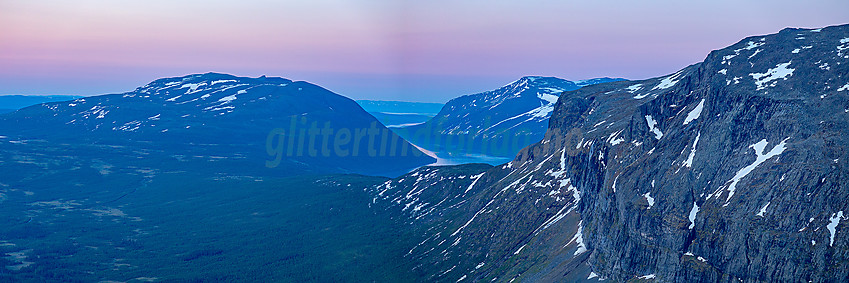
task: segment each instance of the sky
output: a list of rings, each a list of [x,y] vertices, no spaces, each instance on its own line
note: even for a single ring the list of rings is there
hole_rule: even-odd
[[[748,36],[774,33],[786,27],[819,27],[849,23],[849,0],[668,1],[664,0],[626,1],[527,0],[523,1],[481,0],[454,1],[364,0],[319,0],[301,1],[279,0],[0,0],[0,94],[61,94],[92,95],[127,92],[156,79],[196,73],[215,72],[254,77],[263,75],[308,81],[354,99],[443,102],[458,96],[497,88],[526,75],[554,76],[572,80],[605,77],[640,79],[662,76],[703,60],[710,51],[726,47]]]

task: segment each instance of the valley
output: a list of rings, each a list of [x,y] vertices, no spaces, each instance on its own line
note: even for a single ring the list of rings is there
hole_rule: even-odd
[[[411,278],[400,260],[408,245],[406,232],[398,227],[390,214],[378,212],[369,207],[370,198],[362,188],[382,182],[384,178],[353,175],[332,175],[289,177],[256,176],[215,173],[205,170],[210,165],[204,160],[175,163],[156,159],[155,154],[128,148],[99,148],[95,146],[50,146],[39,143],[18,144],[2,143],[0,147],[4,162],[0,163],[0,216],[5,224],[0,231],[0,251],[7,256],[0,258],[0,282],[93,281],[257,281],[372,280],[406,282]],[[132,162],[137,158],[144,158],[145,162]]]

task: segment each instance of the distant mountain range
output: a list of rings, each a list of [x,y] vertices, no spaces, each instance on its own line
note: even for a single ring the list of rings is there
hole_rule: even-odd
[[[5,113],[10,112],[29,106],[37,104],[49,102],[64,101],[82,98],[82,96],[66,95],[0,95],[0,113]]]
[[[548,126],[548,120],[561,93],[578,89],[584,86],[607,82],[621,81],[624,79],[600,78],[575,82],[553,77],[527,76],[503,87],[491,91],[458,97],[446,103],[436,116],[425,123],[406,127],[396,130],[400,135],[414,143],[429,150],[450,155],[479,154],[513,158],[519,150],[542,139]]]
[[[357,103],[382,123],[388,127],[393,128],[409,126],[426,122],[436,115],[444,105],[440,103],[405,102],[397,101],[386,101],[364,100],[358,100]]]
[[[74,144],[109,144],[123,146],[133,146],[161,150],[171,155],[215,156],[222,160],[239,160],[253,163],[247,167],[286,175],[298,172],[328,172],[386,174],[399,174],[434,160],[391,132],[353,101],[310,83],[270,77],[249,78],[213,73],[203,74],[157,80],[128,93],[81,98],[72,101],[45,103],[0,116],[0,134],[12,139],[27,140],[41,139]],[[360,166],[365,162],[371,166]]]

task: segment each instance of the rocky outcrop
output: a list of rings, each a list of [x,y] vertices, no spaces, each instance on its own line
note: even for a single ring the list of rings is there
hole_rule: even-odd
[[[407,258],[421,262],[422,272],[439,281],[575,281],[608,279],[613,281],[730,282],[790,281],[839,282],[849,280],[849,238],[845,237],[846,214],[849,210],[849,194],[846,145],[849,141],[849,25],[812,30],[786,29],[772,35],[749,37],[729,47],[711,52],[703,62],[689,66],[671,75],[642,81],[614,82],[591,86],[561,95],[554,109],[545,139],[521,151],[514,161],[485,171],[471,186],[454,186],[454,192],[469,192],[453,209],[457,215],[429,222],[416,221],[415,214],[407,214],[412,224],[428,231]]]

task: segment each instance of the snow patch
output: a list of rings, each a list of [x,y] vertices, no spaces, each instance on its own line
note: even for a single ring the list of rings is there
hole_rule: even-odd
[[[527,245],[524,245],[522,246],[513,253],[514,255],[518,255],[526,246]]]
[[[675,85],[679,80],[679,76],[682,74],[683,70],[682,70],[677,73],[668,77],[664,78],[659,84],[652,89],[652,90],[661,89],[666,89],[671,87]]]
[[[114,127],[113,130],[118,130],[127,131],[129,132],[138,130],[141,126],[143,122],[137,121],[131,121],[124,124],[120,127]]]
[[[576,242],[578,246],[577,249],[574,254],[576,256],[585,252],[587,252],[587,249],[585,245],[583,240],[582,229],[582,220],[580,220],[578,225],[578,229],[576,233],[567,245],[572,242]]]
[[[688,217],[690,224],[688,229],[692,230],[694,228],[695,224],[695,221],[698,211],[699,213],[700,207],[694,202],[691,210]]]
[[[690,112],[688,114],[683,124],[684,125],[686,125],[691,122],[699,118],[704,106],[705,99],[702,99],[700,103]]]
[[[456,231],[451,234],[452,237],[458,234],[459,233],[473,221],[479,214],[483,213],[490,204],[494,202],[494,200],[491,200],[482,208],[470,219],[462,226],[456,230]]]
[[[188,90],[184,93],[187,94],[191,94],[197,92],[200,87],[207,85],[206,81],[201,83],[197,83],[185,84],[183,85],[179,88],[177,89],[181,89],[188,88]]]
[[[628,92],[633,94],[634,93],[637,91],[642,89],[643,88],[643,84],[636,84],[625,88]],[[641,99],[646,97],[649,95],[648,91],[647,93],[639,94],[636,95],[632,98],[637,99]]]
[[[572,205],[563,206],[553,217],[549,219],[545,222],[538,228],[534,231],[534,235],[535,234],[539,231],[545,230],[546,229],[553,225],[573,211],[574,208],[576,207],[577,201]]]
[[[734,84],[738,84],[741,78],[742,80],[742,77],[741,77],[734,77],[730,80],[726,80],[726,85],[728,85],[732,84],[732,81]]]
[[[618,179],[619,176],[622,176],[620,175],[617,175],[614,179],[612,186],[612,190],[615,194],[616,190],[616,186]]]
[[[692,166],[696,150],[696,147],[699,141],[700,137],[700,132],[699,132],[696,137],[694,142],[691,148],[691,152],[690,153],[687,160],[685,162],[684,166],[691,168]]]
[[[210,85],[213,86],[220,83],[225,83],[236,82],[236,80],[219,80],[215,81],[212,81]]]
[[[763,50],[761,49],[757,49],[753,54],[748,57],[748,59],[751,59],[752,58],[758,54]]]
[[[625,130],[620,130],[620,131],[612,133],[608,138],[607,141],[609,143],[613,146],[615,146],[623,142],[624,142],[624,138],[618,136]]]
[[[614,146],[622,142],[624,142],[624,138],[621,138],[620,136],[620,138],[610,141],[610,144]]]
[[[651,209],[655,203],[655,200],[652,196],[651,198],[650,192],[647,192],[647,193],[643,195],[646,200],[647,201],[649,206],[648,207],[647,209]]]
[[[236,96],[237,95],[231,95],[222,98],[217,101],[222,102],[229,102],[237,99]]]
[[[659,140],[660,139],[662,138],[663,134],[660,130],[661,129],[656,128],[658,122],[654,120],[651,115],[646,115],[645,117],[649,128],[651,132],[655,133],[655,138]]]
[[[464,194],[468,193],[469,191],[473,189],[473,188],[479,180],[485,173],[485,172],[483,173],[478,174],[480,175],[471,176],[470,178],[475,180],[470,184],[470,185],[464,192]]]
[[[540,93],[539,95],[538,93],[538,98],[547,102],[550,104],[556,103],[559,97],[559,96],[547,93]]]
[[[833,246],[834,239],[836,232],[836,228],[843,217],[843,211],[840,211],[835,214],[833,214],[830,218],[830,223],[825,227],[829,230],[830,234],[830,242],[829,246]]]
[[[748,75],[752,76],[755,80],[755,84],[758,91],[767,87],[772,87],[776,85],[778,79],[786,80],[790,75],[791,77],[795,69],[787,68],[792,62],[793,61],[782,63],[778,64],[775,68],[771,68],[764,73],[752,73]],[[771,84],[767,84],[771,82]]]
[[[844,56],[843,50],[849,49],[849,46],[845,46],[844,44],[849,43],[849,38],[845,38],[840,40],[841,45],[840,45],[836,47],[838,52],[837,54],[839,58],[840,57],[849,58],[849,56]]]
[[[774,147],[769,152],[765,152],[765,149],[768,143],[766,139],[763,139],[757,143],[750,145],[749,148],[755,149],[756,157],[755,162],[739,170],[731,180],[727,190],[729,193],[724,206],[727,206],[729,201],[733,196],[736,190],[736,186],[742,178],[746,176],[754,170],[758,166],[767,160],[782,153],[786,148],[786,141],[790,138],[788,137]]]
[[[764,217],[764,214],[769,206],[771,202],[769,202],[763,207],[762,207],[756,215],[756,216],[760,217]]]
[[[224,106],[224,107],[206,108],[203,110],[214,111],[231,110],[235,109],[235,107],[233,106]]]
[[[744,49],[746,50],[750,50],[761,46],[765,44],[763,42],[759,42],[749,41],[748,43],[747,41],[747,46],[741,49],[737,49],[740,50]]]
[[[634,84],[636,85],[632,85],[624,89],[628,90],[628,92],[633,93],[641,89],[643,85],[641,84]]]

